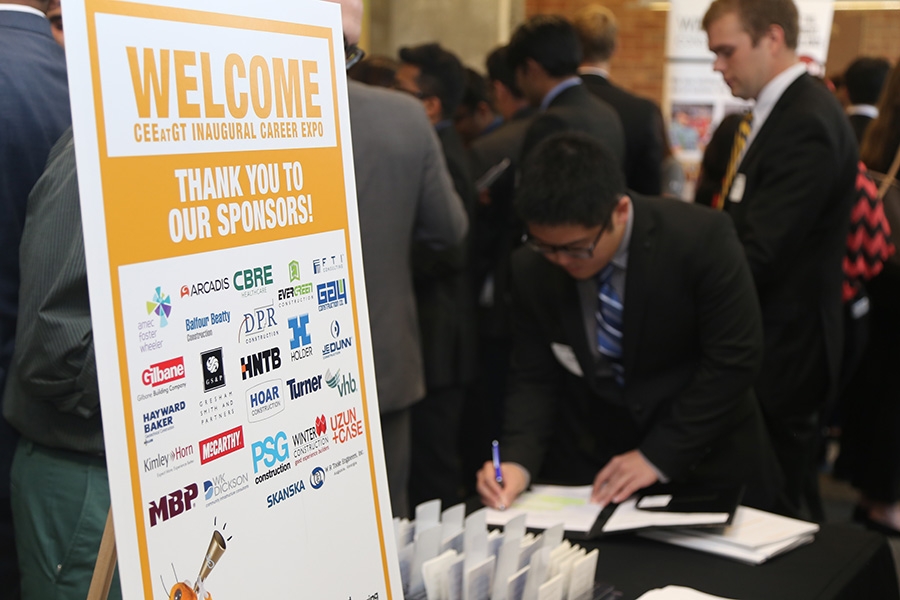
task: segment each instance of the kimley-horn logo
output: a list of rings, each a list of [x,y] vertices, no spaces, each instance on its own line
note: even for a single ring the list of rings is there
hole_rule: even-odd
[[[244,439],[242,426],[239,426],[201,441],[199,445],[201,457],[201,464],[205,464],[221,457],[237,451],[244,447]]]
[[[146,386],[156,387],[185,377],[185,373],[183,357],[177,357],[158,363],[152,364],[142,372],[142,383]]]

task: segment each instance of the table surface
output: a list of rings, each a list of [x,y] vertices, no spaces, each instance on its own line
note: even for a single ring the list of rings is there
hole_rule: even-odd
[[[673,585],[687,586],[709,594],[742,600],[803,600],[807,599],[874,600],[900,600],[897,574],[890,548],[885,537],[845,524],[824,524],[812,543],[775,558],[761,565],[753,566],[716,556],[629,535],[608,537],[588,542],[576,542],[586,548],[600,548],[597,579],[612,583],[623,595],[623,600],[633,600],[648,590]]]

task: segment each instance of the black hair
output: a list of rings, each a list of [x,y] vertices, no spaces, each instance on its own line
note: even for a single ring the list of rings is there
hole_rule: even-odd
[[[489,54],[486,60],[486,66],[488,74],[488,78],[493,81],[498,81],[506,87],[512,95],[519,99],[523,99],[524,95],[516,84],[514,71],[510,68],[508,60],[508,47],[504,46],[496,49]]]
[[[580,225],[586,227],[609,226],[614,208],[625,191],[624,180],[615,157],[601,142],[585,134],[577,132],[566,132],[550,136],[539,144],[530,153],[523,167],[521,183],[515,199],[515,206],[520,217],[524,222],[545,225]]]
[[[552,77],[564,77],[576,74],[582,59],[582,49],[576,32],[572,24],[563,17],[556,15],[537,15],[518,27],[512,37],[508,46],[508,63],[513,72],[526,63],[528,59],[533,59]]]
[[[400,49],[399,56],[402,62],[414,65],[421,71],[417,80],[417,84],[425,96],[435,96],[442,102],[442,114],[444,118],[452,118],[463,96],[465,85],[465,74],[462,64],[456,56],[444,49],[438,43],[430,43],[412,47],[405,47]]]
[[[844,84],[847,90],[851,104],[864,104],[875,105],[878,101],[881,91],[890,68],[890,63],[882,58],[863,57],[855,59],[846,70],[844,76]]]
[[[465,76],[466,82],[462,99],[459,105],[466,108],[471,112],[475,111],[479,104],[483,102],[492,105],[491,98],[487,82],[483,76],[473,69],[467,67],[465,70]]]

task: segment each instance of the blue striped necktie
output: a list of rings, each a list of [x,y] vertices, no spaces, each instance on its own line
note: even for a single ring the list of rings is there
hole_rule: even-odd
[[[622,347],[623,306],[619,295],[610,281],[615,268],[611,262],[598,275],[598,307],[596,312],[597,330],[597,342],[599,351],[608,361],[613,371],[616,382],[620,386],[624,385],[624,368],[621,361],[623,353]]]

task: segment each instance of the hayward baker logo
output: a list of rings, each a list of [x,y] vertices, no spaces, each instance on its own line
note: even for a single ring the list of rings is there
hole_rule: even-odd
[[[265,293],[267,285],[273,284],[274,280],[272,273],[272,265],[266,265],[266,266],[249,268],[236,271],[233,276],[234,287],[241,292],[241,296],[246,297]]]
[[[186,403],[183,401],[173,403],[152,411],[145,412],[142,417],[145,437],[145,443],[149,443],[156,436],[162,433],[168,432],[174,428],[174,419],[176,414],[182,411],[186,408]]]
[[[202,353],[200,357],[203,371],[203,387],[205,393],[221,387],[225,386],[224,366],[223,359],[222,348],[217,348]]]
[[[290,282],[294,285],[278,290],[278,305],[280,308],[308,300],[313,298],[313,287],[312,282],[302,283],[300,272],[299,262],[295,260],[288,263]]]
[[[149,386],[154,388],[184,378],[185,372],[183,357],[177,357],[158,363],[152,364],[142,372],[142,382],[145,386]]]
[[[278,336],[280,332],[277,329],[277,323],[275,317],[274,301],[272,304],[262,306],[244,314],[239,331],[238,342],[248,344],[272,338]]]
[[[210,294],[230,289],[230,282],[228,277],[200,282],[181,286],[180,293],[181,298]]]
[[[347,375],[341,375],[340,370],[333,374],[328,370],[325,375],[326,379],[326,384],[331,388],[338,390],[340,397],[344,397],[357,392],[358,388],[357,382],[351,373]]]
[[[357,410],[355,407],[340,412],[330,417],[329,422],[332,441],[337,444],[343,444],[356,438],[363,434],[363,425],[362,420],[357,417]]]
[[[327,419],[324,414],[315,418],[315,425],[292,435],[293,449],[292,453],[295,465],[305,461],[326,451],[329,447]]]
[[[200,441],[199,445],[201,465],[212,461],[237,451],[244,447],[244,439],[242,425]]]
[[[291,361],[295,362],[311,356],[313,352],[311,336],[308,331],[309,319],[309,314],[304,314],[299,316],[288,318],[288,325],[291,330],[292,337],[290,341],[291,357]]]
[[[339,279],[317,285],[316,290],[318,302],[318,308],[319,312],[347,304],[346,280]]]
[[[282,382],[280,379],[266,382],[251,388],[246,392],[248,418],[250,422],[258,422],[269,418],[280,413],[284,408],[284,403],[282,393]]]
[[[230,311],[213,312],[208,315],[197,316],[185,319],[185,329],[187,333],[186,338],[188,342],[194,341],[208,337],[213,335],[212,328],[220,324],[230,323]]]
[[[192,483],[182,488],[163,496],[159,500],[150,502],[148,509],[150,528],[155,527],[158,523],[166,521],[192,509],[195,505],[194,502],[197,498],[199,494],[199,489],[197,483]]]
[[[235,475],[230,475],[223,472],[212,478],[204,481],[203,485],[204,497],[207,507],[217,503],[245,490],[249,489],[249,474],[245,472]]]
[[[276,434],[252,443],[251,450],[254,474],[258,474],[255,478],[255,483],[260,484],[287,471],[291,468],[289,446],[287,436],[282,430]],[[260,474],[260,463],[268,470]]]
[[[339,355],[343,350],[351,347],[353,342],[353,336],[341,337],[341,327],[339,321],[333,320],[331,323],[331,335],[334,341],[329,342],[325,344],[322,349],[322,354],[323,358],[328,358]]]
[[[241,358],[241,365],[242,379],[245,380],[280,368],[282,363],[280,356],[280,350],[277,346],[263,351],[251,354]]]
[[[313,270],[314,274],[324,273],[344,269],[344,254],[339,254],[328,257],[318,258],[313,260]]]
[[[185,446],[177,446],[172,450],[167,453],[158,453],[154,456],[149,457],[144,459],[143,464],[145,473],[156,471],[158,477],[179,469],[183,467],[194,463],[194,448],[192,444]]]

